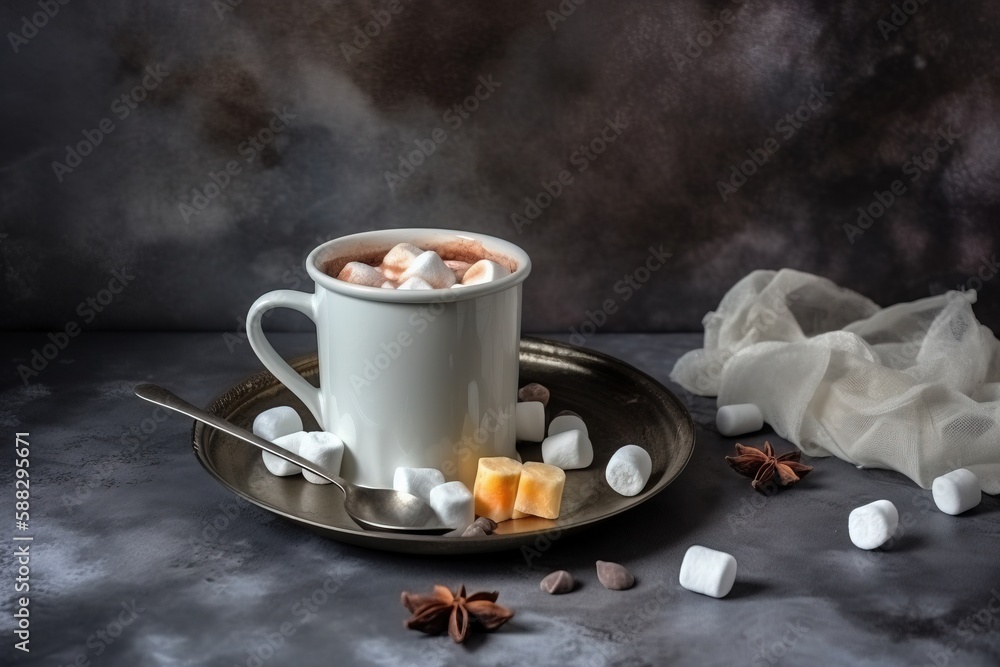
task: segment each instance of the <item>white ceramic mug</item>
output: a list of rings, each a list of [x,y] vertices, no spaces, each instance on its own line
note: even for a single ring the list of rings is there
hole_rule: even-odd
[[[281,289],[261,296],[248,311],[247,334],[252,347],[265,366],[307,406],[323,429],[339,436],[347,445],[340,475],[364,486],[391,487],[396,466],[439,468],[449,480],[462,480],[471,490],[480,456],[516,456],[514,411],[518,382],[522,283],[531,269],[528,254],[513,244],[483,234],[437,229],[391,229],[355,234],[323,243],[309,254],[305,266],[316,287],[313,294]],[[356,285],[333,278],[347,261],[361,259],[375,264],[390,248],[403,241],[459,259],[485,256],[508,266],[512,274],[490,283],[437,290],[394,290]],[[290,368],[268,342],[260,326],[264,313],[279,306],[303,312],[316,323],[320,384],[319,390]]]

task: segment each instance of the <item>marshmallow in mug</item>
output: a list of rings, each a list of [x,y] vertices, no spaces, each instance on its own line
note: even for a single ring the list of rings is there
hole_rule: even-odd
[[[472,264],[459,260],[445,260],[435,251],[422,249],[410,243],[400,243],[393,247],[383,258],[378,267],[355,261],[348,262],[336,277],[340,280],[364,286],[413,290],[441,289],[488,283],[510,275],[510,270],[493,260],[482,259]]]

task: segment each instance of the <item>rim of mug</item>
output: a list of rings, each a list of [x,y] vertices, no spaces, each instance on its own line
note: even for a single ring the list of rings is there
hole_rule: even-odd
[[[314,248],[306,258],[306,271],[317,285],[331,291],[361,299],[399,303],[448,302],[467,300],[506,290],[524,281],[531,271],[531,261],[526,252],[518,246],[508,241],[482,233],[439,228],[393,228],[360,232],[332,239]],[[428,241],[434,236],[433,243],[442,243],[454,240],[469,240],[479,242],[486,250],[508,257],[517,263],[517,269],[503,278],[485,283],[454,288],[443,288],[424,290],[402,290],[358,285],[340,280],[324,272],[319,266],[320,258],[326,259],[332,248],[362,241],[386,244],[390,248],[398,243],[408,242],[418,246]]]

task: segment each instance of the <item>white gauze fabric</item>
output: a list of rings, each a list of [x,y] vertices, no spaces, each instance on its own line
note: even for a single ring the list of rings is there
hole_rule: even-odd
[[[1000,494],[1000,345],[991,331],[977,321],[972,310],[976,292],[952,292],[882,309],[863,296],[820,277],[788,269],[752,272],[731,288],[714,311],[704,316],[704,348],[684,354],[674,367],[670,378],[695,395],[718,396],[718,406],[754,402],[775,431],[812,456],[834,455],[860,467],[885,468],[900,471],[924,488],[930,488],[935,477],[963,467],[975,472],[985,493]]]

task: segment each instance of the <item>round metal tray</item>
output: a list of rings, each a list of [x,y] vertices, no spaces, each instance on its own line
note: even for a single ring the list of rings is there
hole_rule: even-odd
[[[681,473],[693,451],[696,435],[692,418],[678,398],[654,379],[623,362],[603,354],[554,341],[524,338],[520,347],[520,385],[538,381],[552,391],[546,419],[567,408],[580,414],[587,424],[595,459],[588,469],[568,471],[560,518],[553,520],[527,518],[502,522],[494,535],[482,537],[426,536],[367,531],[355,524],[343,510],[343,495],[334,485],[314,485],[297,476],[282,479],[267,472],[257,449],[201,423],[196,423],[193,433],[194,452],[202,466],[223,485],[247,500],[334,540],[383,550],[421,554],[459,554],[498,551],[533,544],[540,535],[568,534],[604,521],[637,506],[661,491]],[[301,414],[307,431],[318,429],[307,408],[269,373],[263,372],[245,380],[216,399],[207,409],[249,430],[257,413],[279,405],[291,405]],[[603,473],[612,454],[624,444],[638,444],[651,453],[652,474],[643,492],[633,497],[623,497],[609,487]],[[318,373],[316,354],[291,360],[292,368],[315,384]],[[540,443],[518,443],[518,450],[525,461],[541,461]]]

